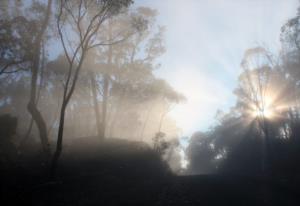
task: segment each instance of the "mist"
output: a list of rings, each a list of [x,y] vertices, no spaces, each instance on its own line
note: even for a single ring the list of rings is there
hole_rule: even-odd
[[[9,204],[49,205],[197,205],[201,203],[207,205],[234,204],[241,205],[297,205],[299,201],[298,189],[300,168],[297,163],[300,158],[300,112],[299,108],[300,56],[300,3],[295,0],[281,2],[268,0],[258,1],[170,1],[96,0],[2,0],[0,4],[0,152],[1,202]]]

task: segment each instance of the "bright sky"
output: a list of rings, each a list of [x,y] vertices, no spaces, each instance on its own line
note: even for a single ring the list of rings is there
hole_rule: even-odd
[[[273,51],[278,51],[280,47],[279,40],[280,28],[288,19],[296,15],[298,4],[298,0],[162,0],[136,0],[136,4],[142,6],[148,6],[159,10],[158,23],[167,27],[165,37],[167,52],[160,58],[161,67],[157,74],[170,82],[173,87],[185,95],[188,99],[186,103],[175,107],[171,114],[176,120],[178,125],[183,131],[183,135],[189,135],[198,130],[207,130],[213,123],[217,108],[226,111],[229,107],[234,106],[235,98],[232,92],[237,84],[237,78],[240,71],[240,64],[244,51],[248,48],[263,44]]]

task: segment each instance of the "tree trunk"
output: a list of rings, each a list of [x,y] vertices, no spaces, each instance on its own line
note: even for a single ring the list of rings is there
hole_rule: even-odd
[[[74,78],[69,91],[68,90],[68,85],[64,88],[64,92],[62,104],[60,114],[59,126],[58,133],[56,149],[53,157],[50,169],[50,176],[52,179],[55,175],[55,174],[57,167],[57,165],[62,149],[63,136],[65,119],[65,114],[67,106],[74,92],[76,84],[79,74],[81,68],[85,57],[85,53],[82,55],[74,75]],[[71,73],[68,74],[71,75]],[[70,67],[72,66],[71,64]]]
[[[102,115],[101,128],[101,132],[100,137],[104,139],[105,137],[106,124],[107,108],[108,97],[109,83],[109,78],[108,74],[105,74],[104,79],[103,94],[102,111]]]
[[[111,70],[112,62],[112,46],[110,43],[108,50],[108,57],[107,68],[104,75],[103,90],[103,98],[102,109],[102,113],[101,132],[101,138],[105,138],[106,123],[107,109],[108,98],[109,86],[109,77],[110,79],[109,72],[110,68]],[[109,23],[109,39],[112,39],[112,28],[110,20]]]
[[[36,107],[36,105],[30,101],[27,108],[35,122],[39,131],[39,135],[41,140],[43,151],[44,151],[46,155],[50,155],[50,146],[48,141],[47,130],[46,124],[41,114]]]
[[[103,137],[101,133],[100,116],[98,103],[97,98],[97,93],[96,86],[95,75],[93,71],[92,73],[91,71],[90,76],[92,91],[92,97],[94,106],[95,118],[96,122],[97,136],[101,138]]]
[[[36,124],[39,131],[39,135],[41,140],[43,150],[45,154],[50,155],[50,146],[48,140],[46,123],[40,111],[38,110],[37,105],[37,85],[38,73],[39,61],[39,57],[35,59],[32,69],[31,86],[30,95],[30,99],[27,108],[32,117],[32,118]]]
[[[40,82],[36,97],[36,99],[35,104],[37,108],[38,104],[41,95],[41,91],[43,86],[44,74],[44,68],[45,58],[44,43],[42,46],[42,62]],[[31,117],[29,126],[27,131],[24,137],[21,141],[19,145],[19,149],[20,148],[25,144],[28,139],[30,135],[34,124],[34,120],[33,117]],[[47,133],[48,135],[48,132]]]
[[[56,148],[52,161],[50,171],[50,176],[53,177],[55,176],[57,166],[58,162],[58,160],[60,156],[62,149],[63,133],[64,127],[65,115],[66,105],[64,101],[61,108],[60,118],[60,122],[58,132],[58,136],[57,141]]]

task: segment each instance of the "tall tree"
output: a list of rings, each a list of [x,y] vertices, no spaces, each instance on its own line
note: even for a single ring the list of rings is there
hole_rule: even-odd
[[[142,96],[142,91],[135,90],[136,95],[132,96],[132,85],[140,86],[140,90],[144,90],[143,84],[147,84],[153,76],[152,71],[155,67],[155,59],[161,55],[164,51],[164,47],[162,41],[163,27],[156,28],[155,21],[156,11],[145,7],[140,7],[133,10],[128,10],[120,15],[110,19],[109,23],[106,26],[106,33],[98,38],[114,38],[118,36],[125,40],[117,44],[110,45],[105,49],[98,47],[94,57],[86,63],[88,68],[93,68],[93,72],[95,80],[98,84],[97,85],[100,89],[99,95],[101,103],[101,113],[100,129],[97,129],[102,132],[101,138],[107,135],[112,136],[116,124],[120,119],[119,117],[121,110],[125,108],[125,100],[131,98],[137,100],[138,94]],[[130,36],[124,31],[131,29]],[[95,106],[95,111],[99,108]]]
[[[22,2],[17,0],[8,2],[9,1],[4,0],[2,5],[6,6],[6,12],[4,12],[7,16],[1,18],[0,51],[0,75],[15,73],[21,71],[30,71],[31,75],[30,84],[30,93],[27,108],[38,128],[39,134],[44,152],[48,157],[50,154],[50,148],[46,128],[46,123],[42,114],[37,105],[41,89],[41,81],[43,78],[41,74],[43,70],[45,57],[45,46],[47,29],[50,23],[52,0],[48,1],[29,1],[25,4]],[[26,76],[26,72],[21,72],[21,73],[10,75],[10,77],[19,80]],[[32,128],[33,120],[30,124]]]
[[[130,0],[121,0],[113,1],[103,0],[99,1],[75,0],[77,1],[62,0],[59,4],[59,10],[57,20],[57,27],[59,35],[68,64],[68,69],[64,85],[63,94],[63,98],[60,113],[58,133],[56,148],[52,161],[51,170],[52,175],[54,174],[56,169],[58,160],[62,150],[63,135],[65,119],[65,111],[74,91],[83,63],[89,50],[96,47],[111,44],[113,40],[109,39],[104,42],[99,42],[97,36],[102,26],[107,19],[114,15],[118,14],[122,8],[127,7],[133,2]],[[69,38],[70,32],[73,36],[73,44],[69,43]]]
[[[37,103],[38,91],[37,87],[38,83],[38,77],[41,66],[42,43],[43,43],[45,33],[47,29],[50,19],[52,4],[52,0],[48,0],[47,3],[46,10],[43,18],[44,18],[39,26],[39,30],[37,31],[35,39],[32,46],[33,46],[32,62],[31,67],[31,81],[30,96],[29,101],[27,106],[28,110],[35,122],[37,126],[39,131],[43,149],[46,155],[49,156],[50,154],[50,146],[48,141],[47,128],[46,123],[41,113],[37,107]]]

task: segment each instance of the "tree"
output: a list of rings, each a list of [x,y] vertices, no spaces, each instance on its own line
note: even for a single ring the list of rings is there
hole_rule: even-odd
[[[40,111],[38,110],[37,105],[37,97],[38,91],[37,87],[38,81],[38,75],[40,70],[41,64],[41,51],[44,35],[48,26],[50,18],[52,5],[52,0],[48,0],[46,10],[43,18],[44,18],[39,26],[40,29],[37,31],[35,39],[32,45],[33,55],[32,53],[31,72],[31,80],[30,97],[29,102],[27,106],[28,110],[35,122],[39,130],[41,140],[43,149],[45,153],[49,158],[50,155],[50,146],[48,141],[47,128],[46,123]]]
[[[110,19],[109,24],[105,25],[105,32],[101,38],[107,38],[107,36],[119,36],[125,40],[117,44],[113,44],[106,48],[99,47],[93,53],[93,55],[90,54],[84,66],[91,70],[93,74],[95,84],[99,89],[92,89],[99,93],[93,96],[100,102],[95,102],[101,106],[101,118],[99,113],[99,117],[100,127],[97,131],[103,132],[102,136],[113,136],[117,124],[121,124],[123,118],[121,114],[132,114],[130,118],[139,118],[141,112],[136,108],[152,98],[151,94],[145,90],[153,83],[155,78],[152,72],[157,66],[155,60],[164,52],[163,37],[164,28],[160,27],[156,27],[155,23],[156,11],[145,7],[141,7],[130,11],[125,11],[119,15]],[[129,29],[130,37],[125,31]],[[134,108],[130,108],[133,104],[138,106]],[[95,111],[99,110],[98,106],[95,106]]]
[[[233,91],[237,98],[236,105],[230,109],[227,113],[218,113],[218,123],[211,130],[200,137],[194,136],[191,145],[188,150],[191,165],[190,172],[201,171],[197,166],[197,162],[202,161],[201,157],[208,156],[207,162],[211,165],[217,167],[220,172],[232,172],[257,174],[261,173],[269,175],[275,172],[275,168],[280,168],[286,157],[280,155],[285,147],[289,147],[289,143],[292,139],[290,121],[290,111],[294,107],[293,85],[289,80],[279,60],[273,56],[263,47],[257,47],[246,50],[241,66],[243,70],[239,77],[238,87]]]
[[[48,142],[48,138],[46,132],[46,124],[41,113],[37,107],[38,98],[40,89],[38,88],[39,80],[39,74],[43,65],[41,59],[44,58],[43,46],[45,39],[45,33],[48,27],[51,10],[52,1],[47,1],[46,5],[43,3],[36,1],[32,1],[28,2],[28,5],[24,6],[21,2],[17,1],[12,4],[5,1],[3,3],[7,12],[3,12],[8,15],[1,19],[1,32],[0,39],[1,61],[0,75],[16,73],[17,72],[30,69],[31,77],[30,99],[28,105],[28,110],[39,129],[42,146],[44,152],[48,157],[50,153],[50,148]],[[9,76],[17,79],[22,77],[23,73],[16,75],[16,74]],[[28,15],[28,10],[33,11],[34,15]]]
[[[161,80],[156,83],[158,83],[157,88],[159,91],[158,93],[160,94],[164,102],[166,102],[166,106],[162,111],[159,123],[158,132],[161,132],[163,121],[165,117],[170,111],[173,104],[174,103],[178,103],[186,99],[185,98],[182,94],[181,94],[177,92],[164,81],[162,80]]]
[[[189,160],[189,167],[187,173],[190,174],[203,174],[212,173],[216,171],[217,167],[216,161],[213,160],[215,160],[216,152],[214,147],[213,146],[213,142],[210,135],[201,132],[197,132],[192,135],[192,136],[190,140],[190,143],[187,149],[186,153]]]
[[[118,100],[116,98],[115,112],[113,115],[110,130],[110,135],[113,131],[115,126],[117,116],[118,116],[125,98],[130,98],[132,85],[139,84],[146,81],[151,75],[151,71],[153,67],[154,60],[163,53],[164,49],[161,38],[162,34],[162,29],[160,28],[158,33],[154,34],[151,34],[156,13],[155,10],[143,7],[142,7],[130,12],[128,11],[113,19],[110,19],[107,30],[107,34],[110,39],[113,36],[120,35],[126,40],[119,44],[109,45],[108,49],[103,51],[98,51],[98,55],[103,56],[104,55],[108,57],[99,61],[104,65],[108,65],[100,72],[102,77],[101,86],[102,90],[101,94],[102,98],[102,111],[101,130],[103,138],[106,134],[106,129],[108,126],[109,116],[113,112],[108,110],[110,102],[107,100],[109,99],[111,90],[120,95]],[[122,32],[126,27],[132,27],[130,24],[134,25],[128,39],[126,33]],[[141,79],[136,79],[138,74]],[[118,88],[122,91],[115,92]],[[136,101],[138,95],[134,96]],[[142,44],[146,44],[146,46],[142,46]]]
[[[298,8],[297,16],[290,19],[282,26],[281,31],[280,38],[282,50],[282,58],[285,69],[291,80],[291,81],[298,82],[300,79],[300,74],[299,69],[300,63],[299,59],[300,57],[300,9]]]
[[[23,70],[27,69],[31,60],[32,54],[32,49],[31,47],[33,43],[34,36],[30,34],[37,32],[36,31],[36,27],[33,21],[27,20],[24,16],[20,16],[10,19],[1,19],[0,22],[1,33],[0,34],[0,76],[3,76],[5,74],[11,74]]]
[[[33,43],[36,31],[37,31],[37,25],[35,20],[26,18],[24,12],[23,5],[21,1],[14,0],[14,1],[3,0],[0,4],[0,9],[1,13],[0,20],[0,30],[1,28],[0,37],[0,76],[3,76],[3,74],[11,74],[19,71],[28,69],[29,65],[32,55],[32,50],[31,46]]]
[[[264,140],[263,147],[262,171],[267,172],[270,163],[269,158],[270,153],[269,126],[268,122],[271,117],[275,111],[275,102],[277,98],[272,90],[275,89],[272,80],[272,69],[276,66],[272,57],[264,48],[260,47],[249,49],[246,52],[241,64],[244,72],[240,77],[240,88],[237,93],[241,95],[239,101],[240,101],[240,105],[244,104],[249,109],[251,114],[255,117]]]
[[[64,85],[63,94],[63,98],[60,113],[58,133],[56,148],[52,161],[51,172],[53,175],[56,169],[58,160],[62,150],[62,145],[65,115],[65,111],[74,91],[83,63],[87,55],[88,51],[96,47],[111,44],[113,39],[109,39],[104,42],[99,42],[97,38],[98,33],[106,20],[112,16],[118,14],[122,8],[127,7],[133,2],[130,0],[124,0],[110,1],[106,0],[98,1],[92,1],[80,0],[72,1],[64,0],[59,2],[59,10],[57,20],[57,28],[64,52],[68,62],[68,69]],[[68,36],[70,32],[74,35],[74,40],[72,40],[73,44],[69,43]]]

